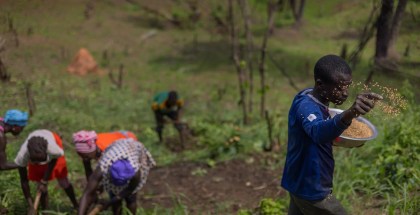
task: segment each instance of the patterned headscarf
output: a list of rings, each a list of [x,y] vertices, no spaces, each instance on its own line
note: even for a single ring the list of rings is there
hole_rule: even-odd
[[[95,144],[97,137],[97,135],[95,131],[88,131],[82,130],[78,132],[73,134],[73,142],[75,145],[76,151],[80,153],[88,153],[92,152],[96,150],[96,144]]]
[[[13,109],[7,111],[4,117],[4,122],[10,125],[25,126],[27,125],[28,118],[28,114],[29,113],[20,111],[20,110]]]

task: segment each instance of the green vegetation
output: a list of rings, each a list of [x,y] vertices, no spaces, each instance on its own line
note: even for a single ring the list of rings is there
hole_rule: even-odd
[[[12,78],[10,83],[1,83],[2,92],[0,114],[11,107],[27,110],[24,83],[31,83],[37,109],[23,133],[17,138],[10,137],[7,149],[8,159],[12,160],[27,134],[34,129],[44,128],[59,132],[64,138],[68,167],[71,171],[70,178],[72,182],[84,178],[83,167],[71,144],[71,133],[81,129],[92,129],[103,132],[123,129],[133,131],[151,152],[160,167],[181,161],[197,161],[213,166],[219,162],[236,158],[246,158],[248,154],[261,153],[268,142],[266,123],[259,115],[258,74],[255,70],[254,111],[250,114],[251,124],[244,126],[241,122],[236,72],[230,58],[230,47],[228,37],[218,33],[217,26],[211,16],[225,19],[226,7],[224,0],[204,7],[203,16],[198,23],[187,23],[184,28],[177,28],[158,18],[143,11],[141,6],[114,0],[95,1],[92,19],[86,20],[83,15],[85,1],[2,1],[0,9],[0,36],[6,38],[6,50],[0,54]],[[380,136],[361,148],[351,149],[335,148],[336,167],[334,178],[334,193],[351,214],[414,214],[419,211],[420,168],[419,163],[420,132],[418,124],[420,120],[419,95],[419,85],[411,78],[411,84],[391,75],[375,74],[374,79],[381,85],[398,88],[409,102],[408,108],[397,118],[382,117],[378,111],[367,117],[378,127]],[[276,21],[276,30],[269,41],[268,50],[301,89],[312,86],[312,67],[317,58],[328,53],[338,53],[345,42],[351,51],[357,44],[357,36],[368,16],[371,5],[370,1],[341,1],[324,0],[320,1],[308,1],[304,16],[305,23],[300,30],[292,29],[293,17],[288,10],[280,11]],[[168,89],[177,89],[186,101],[184,118],[194,133],[194,148],[175,153],[158,142],[154,129],[154,119],[150,106],[152,97],[156,92]],[[274,117],[274,133],[280,137],[281,152],[276,152],[284,161],[287,137],[287,115],[290,104],[296,92],[275,65],[267,59],[267,108]],[[415,22],[408,13],[403,23],[400,36],[396,48],[401,55],[410,43],[410,56],[401,58],[400,70],[417,78],[420,52],[419,30],[420,8],[418,1],[410,1],[407,10],[418,18]],[[123,88],[119,89],[111,83],[107,75],[90,74],[82,77],[70,75],[65,71],[73,55],[82,47],[89,49],[101,68],[116,73],[120,64],[124,65]],[[26,209],[17,171],[0,172],[0,204],[8,208],[10,214],[22,214]],[[288,198],[285,194],[277,199],[261,199],[256,208],[240,208],[238,214],[287,214]],[[261,0],[253,0],[255,44],[259,47],[266,25],[266,8]],[[51,214],[67,213],[72,207],[63,191],[55,188],[55,181],[49,188],[50,194]],[[374,40],[370,40],[359,64],[354,71],[354,82],[363,82],[370,71],[374,49]],[[164,208],[158,205],[153,209],[139,208],[139,214],[188,214],[188,208],[180,199],[174,199],[175,208]],[[150,7],[162,7],[169,14],[183,22],[190,16],[181,4],[171,9],[164,3],[151,3]],[[7,23],[11,18],[18,33],[20,44],[17,48]],[[166,137],[176,136],[176,130],[168,124],[163,132]],[[207,173],[198,168],[193,174],[205,177]],[[152,30],[157,32],[147,39],[140,39]],[[77,197],[82,194],[83,189],[79,186],[76,190]],[[109,62],[102,59],[105,50],[108,54]],[[221,213],[226,212],[221,201]],[[29,28],[33,29],[32,35],[27,34]],[[32,195],[36,187],[32,184]]]

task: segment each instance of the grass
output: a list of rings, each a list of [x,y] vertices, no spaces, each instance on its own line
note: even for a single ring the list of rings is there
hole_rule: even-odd
[[[188,161],[215,162],[260,151],[267,142],[266,124],[258,115],[258,78],[255,72],[254,111],[251,115],[252,123],[247,126],[242,125],[238,99],[237,80],[235,70],[229,59],[230,51],[227,37],[212,33],[210,19],[204,19],[194,31],[169,27],[151,28],[150,21],[156,22],[153,18],[144,16],[139,7],[131,4],[108,0],[96,3],[92,19],[85,20],[83,13],[85,1],[62,1],[47,2],[5,1],[0,9],[0,29],[7,41],[6,51],[0,54],[12,76],[12,83],[2,83],[1,113],[10,108],[27,109],[23,87],[24,83],[31,82],[35,95],[37,111],[22,135],[15,139],[9,137],[10,144],[7,149],[9,160],[13,158],[27,134],[34,129],[47,128],[61,133],[64,137],[67,158],[72,181],[83,175],[80,160],[71,146],[71,133],[81,129],[94,129],[101,132],[122,129],[133,131],[152,153],[160,166],[183,160]],[[276,24],[278,29],[269,41],[268,50],[301,88],[310,87],[312,83],[312,68],[317,59],[327,53],[339,53],[342,45],[346,42],[351,50],[357,43],[357,38],[337,37],[343,32],[356,32],[362,28],[370,10],[371,3],[364,1],[325,1],[308,3],[304,15],[305,24],[298,32],[290,27],[293,22],[290,12],[281,12]],[[401,184],[392,188],[387,197],[383,188],[389,189],[390,185],[377,184],[375,180],[374,167],[365,165],[377,157],[376,152],[385,138],[381,135],[362,149],[336,149],[335,193],[349,211],[359,215],[364,211],[363,201],[371,197],[382,196],[380,210],[396,213],[408,214],[418,207],[418,194]],[[155,92],[176,88],[187,101],[184,117],[194,129],[201,130],[198,140],[199,148],[176,154],[159,144],[153,130],[154,120],[149,104]],[[267,81],[270,87],[267,94],[267,108],[276,119],[276,132],[280,134],[282,147],[287,140],[287,113],[295,92],[273,63],[267,62]],[[108,67],[103,69],[117,71],[120,64],[124,64],[124,84],[122,90],[113,86],[107,76],[90,75],[83,77],[70,76],[65,70],[72,57],[80,47],[87,47],[100,65],[103,51],[108,51],[110,61]],[[419,62],[420,54],[417,25],[407,15],[397,45],[397,50],[402,54],[407,44],[411,44],[411,56],[402,59],[401,71],[416,75],[417,67],[410,64]],[[2,204],[17,212],[24,207],[17,171],[1,173],[0,196]],[[372,39],[363,53],[360,65],[354,71],[354,81],[365,81],[374,51],[374,43]],[[265,6],[253,0],[252,5],[255,9],[256,23],[254,30],[259,37],[254,38],[258,47],[261,42],[261,32],[264,32]],[[52,208],[57,211],[65,211],[70,207],[64,192],[50,189],[52,196]],[[152,210],[138,209],[147,214],[185,214],[185,206],[180,203],[175,209],[157,208]],[[19,34],[20,46],[14,47],[7,23],[8,12]],[[373,78],[383,85],[400,88],[401,81],[377,74]],[[238,144],[224,148],[219,148],[234,135],[241,137]],[[386,126],[380,119],[370,118],[384,134]],[[140,40],[141,36],[151,31],[157,31],[154,36],[145,41]],[[169,125],[165,130],[165,135],[172,136],[177,134]],[[212,158],[212,152],[221,150],[225,152],[216,158]],[[410,2],[409,6],[419,11],[418,3]],[[26,35],[28,28],[33,28],[33,35]],[[205,10],[206,15],[212,11],[213,5]],[[62,57],[61,49],[68,53]],[[181,13],[177,7],[172,12]],[[78,197],[83,190],[77,190]],[[224,203],[220,203],[222,212]]]

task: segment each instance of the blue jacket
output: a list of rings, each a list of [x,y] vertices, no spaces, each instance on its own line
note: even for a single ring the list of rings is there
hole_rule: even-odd
[[[328,107],[324,105],[308,93],[312,91],[312,88],[301,91],[295,98],[289,111],[288,134],[288,143],[286,159],[281,185],[293,195],[299,198],[311,201],[324,199],[332,191],[333,183],[334,160],[333,156],[332,143],[348,126],[341,121],[341,114],[336,115],[332,120],[328,112]]]

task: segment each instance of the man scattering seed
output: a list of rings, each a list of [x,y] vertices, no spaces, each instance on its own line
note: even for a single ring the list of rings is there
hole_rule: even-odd
[[[340,106],[348,97],[348,88],[352,81],[352,71],[346,62],[338,56],[332,55],[327,55],[318,60],[314,69],[314,74],[315,84],[314,88],[305,89],[297,94],[290,108],[288,120],[288,143],[286,160],[281,184],[290,194],[289,215],[299,215],[303,214],[307,215],[330,214],[346,214],[345,210],[338,200],[333,196],[333,174],[334,168],[333,147],[333,140],[339,136],[348,128],[354,118],[367,113],[375,106],[375,101],[383,98],[379,95],[371,92],[359,94],[350,108],[332,118],[331,119],[328,111],[328,106],[330,102]]]

